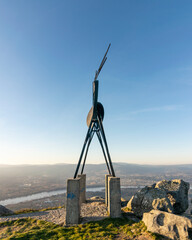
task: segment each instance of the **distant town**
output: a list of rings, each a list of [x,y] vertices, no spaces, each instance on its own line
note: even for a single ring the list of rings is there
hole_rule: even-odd
[[[33,194],[58,190],[61,189],[66,189],[66,182],[68,178],[73,178],[76,165],[74,164],[56,164],[54,165],[18,165],[13,166],[7,165],[0,165],[0,201],[7,199],[26,196]],[[190,183],[192,187],[192,165],[172,165],[166,166],[161,165],[157,166],[151,165],[141,165],[121,163],[114,163],[116,175],[121,178],[121,186],[124,186],[121,191],[122,198],[129,200],[134,193],[140,188],[147,185],[151,185],[156,182],[163,180],[182,179]],[[58,194],[58,195],[30,201],[23,202],[18,204],[14,204],[8,207],[13,210],[18,210],[24,208],[35,208],[39,209],[52,206],[59,206],[65,204],[65,194]],[[85,172],[87,175],[87,187],[97,187],[104,186],[104,175],[107,174],[107,169],[105,164],[86,164]],[[97,195],[104,197],[104,191],[99,191],[97,192],[88,192],[87,195],[89,197]],[[189,195],[189,199],[192,199],[192,191],[190,188]]]

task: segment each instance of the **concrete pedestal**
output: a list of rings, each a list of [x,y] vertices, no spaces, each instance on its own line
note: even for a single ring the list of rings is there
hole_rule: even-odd
[[[80,178],[75,178],[77,179],[68,179],[67,182],[67,194],[66,211],[66,225],[74,224],[78,224],[80,220]]]
[[[112,176],[113,175],[106,174],[105,177],[105,203],[108,208],[109,203],[108,205],[108,178]]]
[[[79,177],[77,178],[80,178],[80,204],[83,203],[87,202],[86,201],[86,174],[82,174],[77,176]]]
[[[121,217],[121,197],[120,182],[120,178],[116,177],[108,177],[108,209],[110,217],[115,218]]]

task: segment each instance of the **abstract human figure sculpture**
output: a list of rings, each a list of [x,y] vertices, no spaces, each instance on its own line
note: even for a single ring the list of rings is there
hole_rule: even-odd
[[[108,48],[98,69],[95,74],[95,77],[93,83],[93,105],[88,114],[87,118],[87,122],[88,130],[80,156],[74,176],[74,178],[76,178],[80,167],[83,156],[84,155],[84,159],[81,171],[81,174],[83,174],[85,164],[89,147],[93,138],[94,134],[96,133],[102,149],[109,174],[115,177],[115,173],[113,167],[109,151],[105,134],[103,126],[104,113],[104,109],[103,105],[99,102],[98,101],[98,92],[99,82],[97,79],[101,70],[105,63],[107,59],[107,57],[106,56],[111,45],[110,43],[108,47]]]

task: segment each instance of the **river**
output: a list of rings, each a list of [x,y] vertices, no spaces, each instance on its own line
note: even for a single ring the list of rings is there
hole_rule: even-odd
[[[23,202],[31,201],[53,196],[62,194],[66,193],[66,189],[60,189],[62,190],[57,190],[53,191],[45,192],[38,193],[25,196],[18,197],[14,198],[11,198],[0,201],[0,205],[7,206],[5,205],[13,204],[17,204]],[[105,187],[87,187],[86,191],[89,192],[100,192],[105,190]],[[121,186],[121,188],[139,188],[143,186],[137,187],[139,186]]]

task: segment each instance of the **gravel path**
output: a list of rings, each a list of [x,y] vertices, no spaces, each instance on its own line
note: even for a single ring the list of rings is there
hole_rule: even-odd
[[[103,219],[108,217],[107,208],[105,204],[104,203],[104,199],[98,197],[95,197],[88,199],[87,202],[82,204],[81,207],[81,223],[85,223],[91,221],[95,221]],[[60,209],[42,211],[40,212],[35,212],[16,215],[15,215],[0,217],[0,222],[2,222],[24,218],[28,218],[28,217],[55,223],[56,224],[65,225],[65,221],[66,209],[64,208],[58,208]],[[187,212],[182,215],[191,219],[191,214]],[[190,202],[190,208],[192,204]]]
[[[0,222],[2,222],[19,219],[24,218],[28,218],[28,217],[55,223],[58,224],[65,224],[65,218],[66,212],[65,208],[59,208],[59,209],[43,211],[44,212],[36,212],[23,214],[0,217]],[[82,204],[81,207],[81,216],[82,220],[81,222],[83,223],[91,221],[96,221],[108,217],[107,213],[107,209],[105,205],[103,200],[88,200],[87,203]]]

